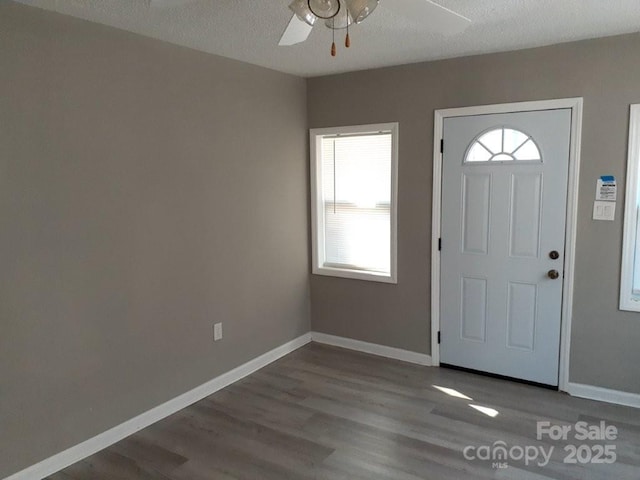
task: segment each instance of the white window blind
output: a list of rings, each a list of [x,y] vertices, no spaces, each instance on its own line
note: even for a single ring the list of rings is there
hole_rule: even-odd
[[[387,129],[373,132],[355,132],[329,133],[316,136],[316,189],[317,228],[320,232],[318,248],[318,267],[337,270],[347,270],[391,277],[394,263],[393,247],[394,221],[394,131]]]

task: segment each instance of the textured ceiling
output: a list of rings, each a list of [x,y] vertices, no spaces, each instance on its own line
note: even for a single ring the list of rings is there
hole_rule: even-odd
[[[430,32],[420,21],[403,19],[394,9],[394,0],[382,0],[379,7],[365,22],[351,29],[352,47],[348,50],[343,49],[341,35],[336,59],[330,56],[331,30],[317,24],[307,42],[289,47],[278,47],[277,43],[291,16],[288,6],[289,0],[178,0],[181,6],[173,8],[150,6],[157,0],[22,0],[16,0],[24,4],[55,11],[199,50],[306,77],[490,52],[504,51],[640,31],[640,0],[435,0],[440,4],[469,18],[473,23],[464,33],[450,36]]]

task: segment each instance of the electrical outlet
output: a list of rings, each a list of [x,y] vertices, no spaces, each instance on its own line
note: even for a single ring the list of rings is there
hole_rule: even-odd
[[[215,323],[214,326],[213,331],[214,329],[214,341],[218,341],[222,339],[223,335],[222,330],[222,323]]]

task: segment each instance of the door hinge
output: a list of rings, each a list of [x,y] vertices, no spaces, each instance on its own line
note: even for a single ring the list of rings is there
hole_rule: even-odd
[[[440,152],[443,153],[444,151],[444,139],[441,139],[440,146]]]
[[[441,251],[442,249],[442,240],[440,237],[438,240],[438,251]]]
[[[441,342],[441,333],[442,332],[438,331],[437,336],[437,343],[440,344]]]

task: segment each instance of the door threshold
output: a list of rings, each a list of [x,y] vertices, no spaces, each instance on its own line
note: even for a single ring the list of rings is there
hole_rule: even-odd
[[[555,391],[559,391],[559,385],[551,385],[502,375],[482,371],[459,366],[444,363],[440,363],[440,367],[447,368],[451,369],[484,376],[497,379],[505,380],[546,389]]]

